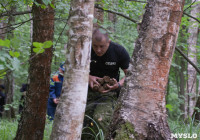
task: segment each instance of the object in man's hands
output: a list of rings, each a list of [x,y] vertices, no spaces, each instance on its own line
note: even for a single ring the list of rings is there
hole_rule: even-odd
[[[109,86],[113,86],[115,83],[114,79],[112,79],[108,76],[105,76],[101,79],[97,79],[97,81],[99,84],[100,85],[94,84],[93,89],[95,91],[101,92],[109,89],[108,86],[109,84]]]
[[[99,89],[99,85],[95,84],[94,83],[93,89],[94,91],[98,91]]]

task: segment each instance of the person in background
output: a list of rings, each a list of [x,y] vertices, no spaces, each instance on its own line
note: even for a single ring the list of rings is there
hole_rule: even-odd
[[[4,107],[6,99],[5,94],[3,92],[4,88],[5,89],[4,85],[0,85],[0,117],[2,117],[2,114],[4,110]]]
[[[22,84],[22,86],[20,90],[20,92],[22,92],[21,98],[20,99],[19,110],[19,114],[21,114],[22,110],[23,110],[25,98],[28,86],[28,84]]]
[[[64,67],[64,63],[61,63],[59,69],[59,73],[55,75],[51,78],[50,87],[48,102],[47,107],[47,111],[48,119],[50,120],[54,120],[54,117],[57,105],[59,102],[59,98],[62,90],[62,86],[64,78],[63,76],[64,74],[65,69]]]

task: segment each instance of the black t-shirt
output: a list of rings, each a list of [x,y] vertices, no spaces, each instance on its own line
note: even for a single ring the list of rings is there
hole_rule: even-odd
[[[94,51],[93,48],[91,54],[90,71],[90,75],[99,77],[108,76],[112,78],[118,79],[116,80],[119,81],[119,68],[123,69],[127,69],[129,66],[130,58],[128,53],[125,49],[124,47],[120,46],[120,45],[113,42],[111,42],[107,51],[103,56],[97,56]]]

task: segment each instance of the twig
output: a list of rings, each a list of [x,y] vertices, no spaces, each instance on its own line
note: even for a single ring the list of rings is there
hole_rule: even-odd
[[[32,13],[32,11],[22,11],[13,13],[8,12],[0,14],[0,18],[6,16],[11,16],[22,15]]]
[[[183,14],[188,16],[188,17],[192,18],[198,22],[200,23],[200,20],[199,20],[196,18],[184,12],[183,13]]]
[[[190,63],[196,70],[200,75],[200,70],[188,57],[177,47],[175,47],[176,51],[177,51]]]
[[[142,3],[148,3],[146,1],[134,0],[127,0],[125,1],[130,1]]]
[[[191,7],[196,1],[197,0],[193,0],[195,1],[191,3],[190,6],[189,6],[185,9],[183,11],[184,13],[187,9],[191,8]]]
[[[129,17],[121,13],[116,12],[114,11],[108,10],[102,9],[104,8],[97,6],[99,5],[95,5],[95,8],[105,11],[111,13],[121,16],[137,24],[139,23],[139,22],[133,19],[132,19]]]
[[[33,19],[29,19],[29,20],[19,23],[21,24],[17,23],[19,24],[15,24],[19,26],[15,27],[12,29],[8,31],[1,33],[0,35],[5,34],[19,27],[27,22],[31,21]],[[0,28],[1,29],[5,28],[5,27],[1,27],[3,28]],[[6,26],[6,27],[10,27],[11,26]],[[12,26],[14,25],[10,25]]]

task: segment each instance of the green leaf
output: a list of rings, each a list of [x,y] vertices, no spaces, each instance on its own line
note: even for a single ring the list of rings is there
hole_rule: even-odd
[[[55,7],[51,2],[50,6],[54,9],[55,9]]]
[[[33,46],[37,48],[42,48],[43,47],[43,43],[35,42],[33,42]]]
[[[9,53],[13,58],[14,56],[14,52],[13,51],[9,51]]]
[[[42,4],[41,7],[42,9],[46,9],[46,5]]]
[[[20,53],[18,52],[9,51],[9,53],[12,57],[16,57],[16,58],[20,56]]]
[[[10,48],[10,40],[7,39],[5,40],[0,39],[0,46],[2,46]]]
[[[33,48],[33,51],[36,53],[43,53],[44,51],[44,49],[42,48]]]
[[[170,104],[166,104],[166,108],[170,110],[171,112],[173,110],[173,106]]]
[[[53,42],[51,41],[46,41],[43,43],[44,45],[43,49],[44,48],[50,48],[53,44]]]
[[[14,52],[15,57],[17,58],[21,55],[20,54],[19,52]]]

